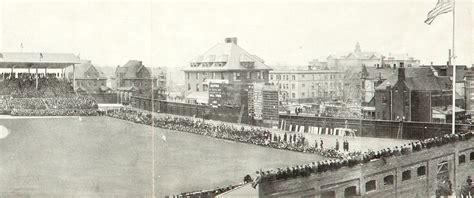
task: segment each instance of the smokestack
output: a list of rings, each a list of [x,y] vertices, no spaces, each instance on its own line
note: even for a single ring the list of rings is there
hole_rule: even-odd
[[[237,39],[238,41],[237,37],[227,37],[229,38],[225,38],[225,43],[230,43],[237,44]]]
[[[398,69],[398,80],[400,81],[404,81],[405,79],[405,68],[403,67],[403,63],[400,63],[400,67]]]

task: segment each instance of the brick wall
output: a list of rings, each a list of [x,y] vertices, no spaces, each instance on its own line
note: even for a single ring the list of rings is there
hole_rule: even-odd
[[[312,174],[308,177],[300,177],[274,181],[266,181],[259,184],[258,188],[260,197],[344,197],[351,189],[355,190],[357,196],[366,197],[430,197],[434,196],[438,185],[438,167],[440,163],[446,161],[448,165],[448,170],[447,175],[452,183],[453,189],[459,194],[461,187],[466,180],[468,176],[474,177],[474,160],[470,160],[469,155],[474,152],[474,139],[471,140],[432,148],[431,149],[405,155],[372,161],[362,166],[358,165],[351,168],[347,167],[342,168],[336,171],[330,171],[318,174]],[[384,178],[393,174],[393,185],[384,185]],[[367,191],[366,183],[370,181],[375,182],[375,190]],[[410,171],[410,179],[402,181],[402,175],[404,171]],[[465,163],[459,163],[459,156],[463,154],[467,154]],[[418,168],[425,168],[425,174],[418,175]]]

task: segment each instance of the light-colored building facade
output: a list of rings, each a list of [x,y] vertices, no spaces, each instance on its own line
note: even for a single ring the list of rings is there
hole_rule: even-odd
[[[343,79],[344,75],[343,72],[334,70],[293,70],[285,71],[279,70],[281,71],[270,71],[270,82],[277,86],[279,93],[280,102],[288,104],[289,103],[296,103],[313,102],[319,99],[326,99],[331,98],[335,99],[343,96]]]
[[[396,68],[400,66],[400,63],[403,63],[405,67],[415,67],[420,65],[420,61],[416,59],[408,54],[401,54],[389,53],[387,56],[377,52],[362,51],[362,50],[358,42],[352,52],[341,55],[331,55],[327,57],[327,64],[329,68],[347,69],[349,68],[360,67],[364,65],[368,67],[392,67]]]
[[[237,38],[233,37],[234,38],[226,38],[224,43],[219,43],[203,54],[198,56],[192,60],[189,66],[183,70],[185,74],[186,98],[199,97],[208,97],[209,82],[216,80],[225,80],[228,87],[241,87],[235,90],[243,89],[253,83],[261,83],[268,82],[269,78],[268,77],[271,68],[265,64],[263,60],[255,55],[249,53],[237,45]]]

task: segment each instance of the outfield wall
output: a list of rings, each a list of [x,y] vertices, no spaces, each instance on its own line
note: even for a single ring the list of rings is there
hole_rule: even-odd
[[[313,132],[315,128],[320,131],[322,130],[326,131],[337,128],[347,128],[356,130],[356,136],[384,138],[397,138],[397,134],[401,125],[400,122],[384,120],[371,120],[347,119],[328,117],[302,116],[288,115],[279,114],[279,128],[286,131],[296,131]],[[416,122],[403,122],[402,126],[403,130],[402,139],[423,139],[442,136],[442,135],[451,133],[451,124]],[[455,127],[457,131],[467,131],[471,129],[471,125],[463,124],[459,124]]]
[[[259,197],[375,197],[430,197],[434,196],[438,187],[438,178],[447,177],[452,184],[453,189],[458,195],[468,176],[474,177],[474,139],[466,141],[459,141],[454,143],[432,148],[409,154],[381,159],[362,165],[357,165],[353,167],[344,167],[335,171],[330,171],[318,174],[312,174],[307,177],[300,177],[283,180],[265,181],[260,183],[258,187],[259,193]],[[385,184],[384,178],[390,177],[391,174],[393,178],[393,184]],[[440,172],[440,164],[447,164],[448,170]],[[410,173],[410,179],[402,180],[402,175],[405,171],[405,174]],[[465,155],[465,162],[460,164],[459,157]],[[370,190],[366,184],[375,184],[375,189]],[[424,169],[424,174],[418,174],[423,172],[418,171]]]
[[[153,101],[149,98],[140,97],[136,96],[132,96],[131,105],[136,108],[151,111],[164,113],[178,115],[194,117],[208,119],[217,120],[236,123],[239,121],[239,115],[241,111],[241,107],[232,107],[224,106],[217,108],[212,107],[203,105],[173,102],[160,100],[153,100]],[[244,108],[244,110],[241,122],[244,123],[248,123],[248,110]]]

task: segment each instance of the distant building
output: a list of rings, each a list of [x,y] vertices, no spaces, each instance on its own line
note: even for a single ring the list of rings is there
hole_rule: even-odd
[[[374,106],[374,104],[375,88],[378,86],[389,77],[393,75],[396,71],[395,69],[388,67],[383,67],[385,68],[379,67],[380,68],[362,66],[362,80],[363,80],[362,84],[364,92],[363,99],[363,105],[366,106]]]
[[[465,75],[465,97],[466,103],[465,107],[466,109],[466,113],[473,115],[474,113],[474,72],[472,69],[474,67],[471,67],[471,70]]]
[[[144,66],[141,61],[133,60],[129,60],[123,67],[117,66],[115,73],[116,78],[115,79],[116,86],[117,90],[121,91],[138,92],[145,92],[151,90],[151,83],[157,84],[157,77],[152,77],[152,73],[149,68]]]
[[[395,68],[400,66],[400,63],[402,63],[407,67],[414,67],[419,65],[420,61],[411,56],[407,54],[394,54],[390,53],[387,55],[383,55],[377,52],[362,51],[359,43],[357,43],[353,52],[341,55],[331,55],[327,57],[327,64],[329,68],[347,69],[348,68],[360,67],[364,65],[368,67],[391,67]]]
[[[111,90],[107,85],[107,79],[103,73],[99,68],[93,65],[90,60],[81,60],[81,63],[76,65],[75,77],[76,81],[76,91],[80,92],[93,93],[102,93],[107,92]],[[68,78],[73,79],[73,73],[72,68],[67,68]]]
[[[226,38],[224,43],[219,43],[201,55],[192,60],[189,66],[183,70],[185,74],[186,97],[190,102],[194,98],[204,98],[205,101],[208,96],[209,82],[216,80],[226,80],[227,86],[235,88],[236,98],[239,98],[238,94],[240,94],[242,89],[248,89],[249,84],[256,82],[268,82],[268,75],[271,68],[265,64],[263,60],[255,55],[251,54],[247,52],[237,45],[237,38]],[[240,106],[240,104],[235,105]]]
[[[375,101],[376,119],[389,120],[399,120],[403,119],[407,121],[432,122],[449,122],[450,115],[440,116],[444,113],[451,113],[448,108],[451,104],[452,92],[452,82],[448,76],[435,76],[431,69],[426,67],[410,68],[404,68],[402,63],[396,73],[391,76],[376,88],[375,97]],[[460,101],[456,104],[463,104],[463,98],[456,94],[456,99]]]
[[[332,98],[334,99],[342,97],[343,93],[343,82],[344,72],[333,70],[284,70],[276,71],[270,71],[270,83],[276,85],[279,91],[280,102],[285,103],[299,103],[314,102],[319,99],[327,99]]]
[[[167,68],[165,67],[157,67],[153,68],[153,75],[156,76],[157,80],[157,84],[155,85],[159,96],[162,97],[159,99],[166,99],[166,93],[168,89],[167,84]]]
[[[273,126],[277,126],[278,124],[279,113],[278,108],[278,88],[274,85],[263,83],[255,83],[250,86],[248,99],[249,101],[249,116],[255,120],[260,121],[265,124]]]

